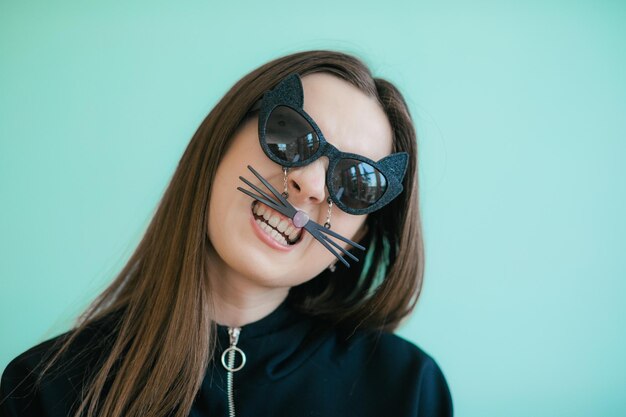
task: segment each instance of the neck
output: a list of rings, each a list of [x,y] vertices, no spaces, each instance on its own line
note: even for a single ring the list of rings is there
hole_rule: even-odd
[[[281,290],[281,292],[274,292],[263,294],[255,294],[244,290],[229,288],[223,288],[218,291],[215,285],[212,286],[213,295],[214,315],[214,320],[220,325],[232,327],[240,327],[259,320],[265,317],[275,310],[284,300],[287,295],[287,290]]]
[[[219,262],[208,261],[212,263],[207,270],[210,281],[211,295],[213,306],[214,321],[221,325],[231,327],[240,327],[259,320],[270,314],[284,301],[288,294],[289,287],[270,288],[258,285],[248,278],[228,268],[221,268]]]

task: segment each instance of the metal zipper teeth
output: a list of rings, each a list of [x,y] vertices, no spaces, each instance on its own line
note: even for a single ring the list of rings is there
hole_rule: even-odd
[[[229,417],[235,417],[235,410],[233,388],[233,379],[234,373],[242,369],[246,362],[246,357],[243,351],[239,348],[237,346],[241,329],[240,327],[228,327],[228,330],[230,342],[230,346],[223,353],[221,358],[222,364],[227,371],[227,391],[228,403]],[[235,359],[236,353],[240,353],[241,357],[241,364],[235,368]],[[226,356],[227,358],[227,364],[226,361]]]
[[[229,417],[235,417],[235,411],[233,389],[233,371],[228,370],[227,375],[227,389],[228,403]],[[234,351],[229,351],[228,360],[228,364],[230,369],[232,369],[234,365]]]

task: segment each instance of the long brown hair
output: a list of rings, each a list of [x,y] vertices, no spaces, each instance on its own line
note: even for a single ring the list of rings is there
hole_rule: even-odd
[[[404,182],[405,191],[390,204],[366,218],[367,232],[360,242],[368,248],[364,261],[347,269],[341,268],[333,274],[326,271],[302,285],[292,288],[288,297],[293,307],[309,315],[321,317],[347,329],[392,330],[413,310],[420,291],[424,268],[423,245],[418,193],[416,133],[406,103],[397,89],[389,82],[372,76],[366,65],[356,57],[336,51],[317,50],[296,53],[276,59],[254,70],[236,83],[205,118],[193,136],[145,234],[130,259],[110,286],[96,298],[61,341],[60,348],[47,363],[38,381],[87,327],[111,314],[120,316],[110,336],[111,346],[84,392],[75,415],[115,417],[144,416],[187,416],[212,358],[216,340],[206,263],[207,252],[213,248],[207,236],[208,206],[216,171],[233,135],[257,100],[284,77],[294,72],[302,76],[316,72],[328,72],[349,82],[369,96],[377,98],[389,119],[393,133],[393,152],[406,151],[409,155],[409,163]],[[341,273],[341,280],[332,278]]]

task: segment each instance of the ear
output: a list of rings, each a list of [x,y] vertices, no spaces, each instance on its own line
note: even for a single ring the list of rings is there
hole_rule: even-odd
[[[389,155],[377,162],[383,168],[384,172],[388,172],[393,173],[394,177],[401,183],[406,171],[408,163],[408,153],[404,152],[400,152]]]
[[[286,77],[271,90],[271,95],[279,99],[277,101],[289,103],[299,108],[303,108],[303,89],[300,77],[297,73],[293,73]]]

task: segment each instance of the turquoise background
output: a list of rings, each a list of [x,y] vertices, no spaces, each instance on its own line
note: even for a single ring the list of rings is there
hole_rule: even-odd
[[[399,333],[422,347],[439,362],[450,384],[457,416],[626,416],[625,248],[626,54],[626,1],[439,2],[229,2],[132,2],[0,1],[0,369],[22,351],[61,332],[119,270],[139,240],[191,136],[209,110],[236,80],[257,66],[277,56],[304,49],[331,48],[357,54],[370,64],[374,72],[395,82],[406,95],[419,131],[421,192],[427,259],[424,289],[415,313]]]

